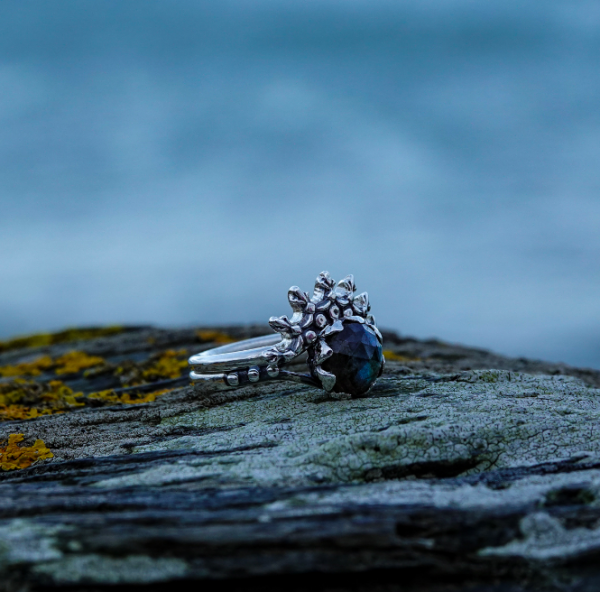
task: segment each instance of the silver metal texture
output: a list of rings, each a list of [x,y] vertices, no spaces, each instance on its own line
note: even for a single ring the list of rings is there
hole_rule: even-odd
[[[270,317],[269,324],[277,333],[228,344],[199,353],[189,358],[191,380],[199,382],[209,381],[222,388],[235,388],[249,384],[255,384],[270,380],[287,380],[309,384],[332,392],[336,383],[336,376],[322,368],[322,363],[334,354],[326,339],[343,329],[346,322],[362,323],[368,326],[375,334],[381,345],[383,338],[376,326],[375,318],[371,315],[368,294],[364,292],[355,296],[356,289],[353,276],[349,275],[336,284],[325,270],[317,277],[312,297],[293,285],[288,292],[288,299],[293,312],[292,316]],[[292,362],[300,362],[299,357],[307,353],[310,360],[308,375],[284,370],[284,366]]]

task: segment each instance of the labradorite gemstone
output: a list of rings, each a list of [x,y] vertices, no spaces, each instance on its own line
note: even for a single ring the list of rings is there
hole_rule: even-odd
[[[327,342],[334,352],[331,357],[321,364],[322,369],[337,376],[334,391],[348,393],[352,395],[361,395],[368,391],[379,375],[383,362],[382,347],[373,330],[366,325],[356,322],[344,322],[344,327],[342,331],[327,338]]]

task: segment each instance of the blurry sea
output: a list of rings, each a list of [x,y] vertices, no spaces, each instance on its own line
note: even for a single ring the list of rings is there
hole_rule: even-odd
[[[597,1],[327,0],[184,1],[4,2],[0,7],[0,336],[78,325],[108,323],[201,324],[264,322],[272,315],[289,314],[286,291],[293,283],[310,291],[317,273],[327,268],[336,279],[354,272],[359,291],[368,290],[379,325],[407,334],[487,347],[505,353],[600,367],[600,5]]]

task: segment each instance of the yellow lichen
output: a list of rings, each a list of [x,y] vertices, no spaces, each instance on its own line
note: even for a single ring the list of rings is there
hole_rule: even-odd
[[[166,389],[154,391],[146,394],[132,392],[116,393],[114,390],[110,389],[90,394],[87,398],[96,399],[112,403],[129,404],[138,404],[152,402],[159,396],[171,391],[175,389]]]
[[[54,412],[50,409],[44,409],[40,410],[36,408],[33,408],[22,405],[10,405],[6,406],[0,406],[0,421],[25,420],[34,419],[45,415],[49,415]],[[62,411],[57,411],[54,413],[62,413]]]
[[[40,460],[48,459],[54,456],[42,440],[37,439],[31,447],[19,446],[18,443],[24,440],[24,434],[10,434],[7,443],[4,447],[0,447],[0,469],[4,471],[23,469],[28,467]]]
[[[117,326],[107,326],[109,327],[73,329],[69,329],[54,333],[44,333],[27,336],[18,337],[5,341],[0,341],[0,353],[9,350],[24,348],[40,347],[79,340],[83,340],[112,335],[119,333],[123,331],[123,327]]]
[[[183,349],[181,350],[169,350],[153,355],[146,361],[142,363],[138,363],[130,361],[123,362],[116,370],[115,375],[120,377],[122,384],[129,386],[135,386],[162,380],[179,378],[188,367],[187,359],[188,355],[187,351]]]
[[[417,362],[422,360],[420,358],[405,356],[394,352],[390,350],[383,350],[383,354],[386,360],[390,361],[407,362]]]
[[[31,419],[45,415],[61,413],[76,407],[80,407],[85,404],[81,401],[83,394],[74,392],[62,382],[57,380],[43,383],[21,379],[17,379],[4,383],[0,383],[0,421],[5,421],[23,419]]]
[[[223,343],[223,344],[235,342],[236,340],[226,333],[214,330],[197,330],[196,335],[201,342],[206,342]]]
[[[186,350],[167,350],[156,357],[150,359],[151,365],[143,371],[143,378],[148,382],[164,379],[170,379],[179,378],[184,370],[188,368],[187,354]]]
[[[4,366],[0,366],[0,377],[5,377],[28,376],[28,377],[39,376],[44,371],[49,370],[53,365],[52,357],[45,355],[31,362],[25,362],[13,365]]]
[[[61,356],[55,360],[56,367],[54,372],[58,375],[71,374],[76,373],[82,370],[106,364],[103,358],[96,356],[92,356],[80,351],[72,351]]]
[[[53,360],[50,356],[46,355],[39,358],[31,362],[25,362],[14,365],[0,366],[0,377],[14,377],[18,376],[27,377],[33,377],[38,376],[44,372],[53,370],[58,375],[77,373],[81,370],[99,366],[105,364],[105,360],[102,357],[92,356],[80,351],[71,351]]]

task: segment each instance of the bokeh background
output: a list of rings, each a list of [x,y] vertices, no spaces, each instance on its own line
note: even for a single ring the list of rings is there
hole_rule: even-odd
[[[368,289],[379,324],[406,334],[482,346],[507,354],[532,356],[600,368],[600,2],[590,1],[343,0],[39,1],[7,0],[0,5],[0,337],[68,326],[116,323],[175,325],[265,322],[269,316],[289,313],[285,291],[294,283],[310,291],[317,273],[327,268],[337,279],[352,271],[360,291]]]

